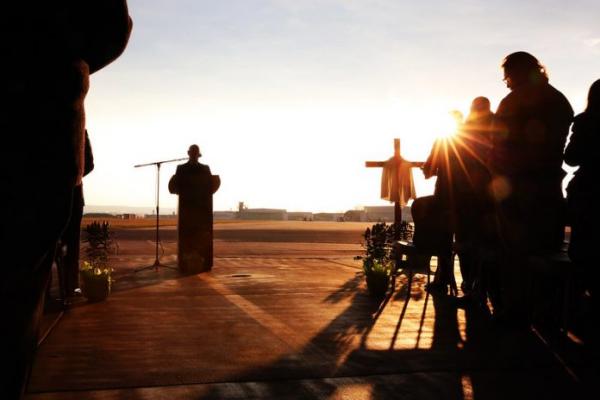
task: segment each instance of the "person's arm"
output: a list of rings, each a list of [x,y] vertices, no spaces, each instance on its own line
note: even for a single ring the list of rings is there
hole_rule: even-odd
[[[221,183],[219,175],[211,175],[211,193],[214,194],[219,188]]]
[[[89,137],[87,129],[85,131],[84,155],[84,167],[83,176],[85,176],[91,172],[94,168],[94,163],[93,154]]]
[[[179,180],[178,176],[180,172],[180,168],[178,165],[176,172],[170,179],[168,185],[169,192],[173,194],[179,194],[180,190],[179,184]]]
[[[209,166],[208,165],[204,165],[204,172],[208,177],[208,179],[210,194],[213,194],[219,189],[220,185],[220,179],[219,175],[212,175],[212,173]]]

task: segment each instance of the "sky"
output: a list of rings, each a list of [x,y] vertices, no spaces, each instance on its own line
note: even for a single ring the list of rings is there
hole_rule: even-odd
[[[95,158],[95,170],[84,179],[85,204],[99,206],[116,205],[154,207],[156,167],[134,168],[136,164],[186,157],[187,146],[196,142],[204,155],[200,160],[221,177],[222,185],[214,197],[214,210],[233,210],[241,200],[250,208],[284,208],[290,211],[338,212],[365,206],[390,204],[379,198],[380,169],[365,169],[365,160],[384,160],[393,155],[393,138],[401,138],[403,158],[424,161],[435,137],[449,133],[449,110],[458,109],[466,115],[472,98],[483,95],[491,100],[493,110],[508,92],[502,80],[501,61],[509,53],[522,50],[532,53],[547,67],[551,83],[568,97],[577,114],[583,110],[589,86],[600,77],[600,3],[596,0],[569,1],[489,1],[311,0],[128,0],[133,29],[127,49],[117,61],[92,76],[90,91],[86,100],[87,123]],[[167,183],[178,163],[161,166],[160,207],[176,207],[177,197],[168,193]],[[431,194],[433,181],[425,181],[419,169],[414,171],[418,196]]]

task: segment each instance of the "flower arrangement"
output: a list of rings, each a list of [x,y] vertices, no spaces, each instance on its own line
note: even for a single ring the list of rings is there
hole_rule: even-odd
[[[87,261],[84,261],[80,271],[83,283],[83,294],[90,302],[102,301],[109,295],[112,284],[112,276],[111,278],[112,268],[106,267],[103,268],[95,265]]]
[[[378,223],[365,230],[363,246],[365,250],[365,255],[355,257],[363,261],[363,268],[369,290],[373,295],[380,296],[385,295],[395,266],[394,243],[396,235],[396,229],[400,229],[399,235],[401,239],[409,239],[412,233],[412,228],[407,222],[403,222],[398,228],[395,224]]]
[[[113,271],[109,264],[108,254],[114,250],[115,244],[113,237],[113,233],[108,222],[102,222],[94,221],[86,226],[84,241],[88,243],[86,253],[88,260],[83,262],[80,268],[80,272],[83,283],[83,295],[90,301],[99,301],[103,300],[109,295],[113,281],[112,276]]]

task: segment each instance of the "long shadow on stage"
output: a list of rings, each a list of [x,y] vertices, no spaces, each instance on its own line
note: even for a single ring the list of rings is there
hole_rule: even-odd
[[[431,295],[427,292],[407,287],[406,280],[395,294],[391,293],[381,301],[373,298],[359,288],[364,277],[359,273],[327,297],[323,306],[350,299],[350,305],[298,352],[285,356],[265,367],[232,377],[228,381],[237,382],[237,389],[247,397],[315,399],[332,398],[362,398],[383,399],[387,398],[428,399],[522,399],[542,398],[549,399],[577,398],[582,389],[567,372],[565,368],[531,331],[499,327],[491,322],[489,312],[478,307],[458,309],[455,300],[445,295]],[[203,399],[226,398],[225,388],[216,384],[211,390],[198,398]]]

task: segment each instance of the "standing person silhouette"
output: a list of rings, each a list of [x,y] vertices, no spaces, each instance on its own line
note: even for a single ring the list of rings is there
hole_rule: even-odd
[[[81,181],[83,173],[85,114],[84,101],[89,85],[89,75],[109,64],[122,53],[129,38],[131,27],[126,0],[100,0],[74,1],[10,2],[4,5],[0,17],[3,39],[0,45],[3,61],[0,65],[0,92],[3,96],[0,111],[0,131],[3,137],[10,137],[10,145],[1,146],[0,180],[6,189],[0,200],[4,214],[0,232],[3,249],[3,268],[0,277],[0,315],[4,323],[0,333],[0,399],[19,399],[23,394],[37,343],[39,319],[44,305],[44,295],[57,242],[69,219],[73,190]]]
[[[197,162],[201,155],[198,145],[193,144],[189,147],[188,152],[189,159],[187,163],[177,166],[176,174],[171,177],[168,187],[171,193],[179,195],[178,219],[178,265],[183,273],[195,273],[209,271],[213,264],[213,207],[212,196],[217,190],[220,184],[218,176],[212,176],[209,166]]]
[[[488,293],[495,300],[496,296],[490,281],[489,258],[488,249],[495,240],[493,218],[493,205],[489,192],[489,186],[491,179],[488,163],[494,131],[494,115],[488,98],[481,96],[475,98],[471,104],[470,111],[466,118],[462,128],[456,138],[454,147],[455,157],[454,165],[456,178],[454,184],[457,197],[456,220],[456,232],[457,250],[460,260],[461,273],[463,281],[461,286],[466,300],[477,301],[485,305]]]
[[[597,326],[600,321],[600,270],[596,264],[597,254],[597,246],[600,240],[600,215],[598,204],[600,197],[600,188],[598,184],[600,180],[600,80],[596,80],[591,86],[589,90],[587,107],[584,112],[576,116],[572,129],[572,133],[564,155],[565,162],[569,165],[579,167],[567,187],[567,195],[571,227],[571,235],[569,249],[569,257],[581,268],[584,279],[581,286],[583,290],[587,290],[591,293],[593,315]]]
[[[564,237],[565,213],[566,207],[562,192],[562,183],[565,173],[562,168],[564,146],[573,117],[573,109],[564,95],[549,84],[546,68],[532,55],[523,51],[510,54],[503,61],[504,80],[510,92],[500,103],[497,110],[498,134],[494,135],[492,162],[494,177],[492,183],[500,224],[500,238],[503,246],[502,285],[506,302],[503,314],[515,323],[527,323],[527,286],[531,278],[527,264],[527,257],[560,250]]]

